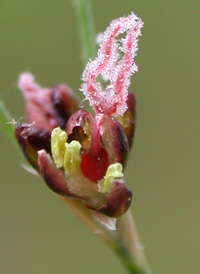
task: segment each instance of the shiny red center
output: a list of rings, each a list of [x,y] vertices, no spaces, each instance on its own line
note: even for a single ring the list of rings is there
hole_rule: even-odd
[[[98,155],[98,156],[92,154],[90,150],[85,151],[82,155],[81,165],[81,169],[85,177],[86,177],[92,181],[92,182],[96,182],[100,180],[105,176],[108,166],[109,166],[108,155],[105,149],[101,148],[100,149]]]

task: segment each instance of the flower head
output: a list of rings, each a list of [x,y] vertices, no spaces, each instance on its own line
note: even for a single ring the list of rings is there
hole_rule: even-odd
[[[18,87],[23,91],[26,102],[27,123],[19,125],[16,129],[16,137],[27,159],[40,174],[48,186],[58,194],[80,200],[85,207],[110,217],[118,217],[125,213],[130,206],[132,194],[127,188],[124,181],[124,169],[127,157],[133,139],[135,124],[135,96],[128,92],[130,77],[137,69],[134,59],[137,48],[137,41],[143,22],[132,13],[130,16],[120,18],[111,22],[101,39],[97,58],[87,64],[82,76],[83,82],[81,89],[95,112],[94,116],[83,108],[79,108],[79,102],[71,90],[64,85],[59,85],[52,88],[44,89],[34,82],[33,76],[29,73],[25,73],[20,76]],[[104,90],[98,79],[99,75],[103,76],[101,81],[109,82]],[[117,40],[118,36],[126,33],[126,37]]]

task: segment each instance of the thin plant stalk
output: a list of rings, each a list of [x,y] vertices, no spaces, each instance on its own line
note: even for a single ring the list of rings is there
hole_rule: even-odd
[[[129,273],[136,274],[149,274],[151,273],[148,266],[143,252],[143,248],[139,240],[133,217],[130,211],[128,211],[128,212],[118,219],[116,228],[117,230],[117,247],[115,250],[117,254],[128,271]]]
[[[81,55],[83,63],[83,66],[85,66],[91,57],[93,60],[96,54],[95,34],[94,27],[94,22],[92,12],[91,5],[89,0],[72,0],[75,9],[78,26],[79,33],[81,45]]]
[[[132,274],[150,274],[150,272],[144,256],[143,248],[139,240],[133,218],[129,211],[121,217],[117,219],[116,226],[116,230],[111,230],[104,225],[103,223],[99,222],[98,215],[93,211],[85,207],[80,200],[69,198],[64,198],[64,200],[67,205],[82,222],[95,234],[99,237],[118,255],[128,272]]]

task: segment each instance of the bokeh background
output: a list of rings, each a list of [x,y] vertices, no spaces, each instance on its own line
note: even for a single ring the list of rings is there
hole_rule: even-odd
[[[199,151],[200,90],[199,86],[200,56],[199,14],[200,0],[151,1],[137,0],[104,0],[98,1],[92,0],[97,32],[103,31],[111,20],[134,11],[145,23],[140,40],[138,56],[136,62],[139,66],[139,72],[133,76],[131,88],[137,95],[137,133],[134,146],[131,152],[126,172],[126,181],[134,194],[132,209],[148,261],[154,274],[200,274],[200,193],[199,166],[200,162]],[[24,161],[1,132],[0,141],[0,273],[5,274],[38,274],[71,273],[76,274],[97,273],[126,273],[117,257],[68,210],[58,197],[50,192],[39,178],[28,173],[20,166]],[[66,83],[73,88],[76,93],[81,95],[79,91],[82,69],[78,32],[72,3],[68,0],[1,0],[0,11],[0,95],[16,120],[24,117],[24,101],[16,85],[18,76],[22,71],[31,71],[42,86],[51,86],[61,82]]]

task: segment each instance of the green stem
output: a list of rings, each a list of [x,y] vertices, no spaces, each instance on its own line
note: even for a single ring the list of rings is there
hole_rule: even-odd
[[[19,151],[19,148],[17,142],[15,138],[14,131],[14,129],[12,125],[12,120],[11,116],[8,111],[1,99],[0,100],[0,127],[9,140],[15,148]]]
[[[82,54],[81,54],[84,67],[90,58],[94,59],[96,52],[95,39],[94,24],[91,7],[90,0],[71,0],[73,1],[77,17],[79,32],[81,43],[81,48]]]
[[[102,215],[85,207],[83,201],[75,199],[63,198],[66,203],[71,209],[77,217],[81,219],[81,221],[85,223],[85,225],[99,237],[118,255],[128,272],[132,274],[151,274],[147,265],[144,255],[143,249],[140,243],[137,233],[132,215],[129,211],[117,220],[116,226],[116,230],[111,230],[106,226],[106,222],[109,218]]]
[[[120,258],[121,258],[122,262],[130,274],[148,274],[152,273],[150,272],[145,259],[142,246],[140,243],[139,239],[134,222],[133,218],[130,212],[128,212],[120,218],[118,219],[117,224],[117,235],[116,239],[117,245],[115,249],[115,251]]]
[[[123,244],[123,243],[119,241],[118,244],[118,248],[115,249],[116,253],[120,258],[121,259],[123,264],[127,270],[129,274],[150,274],[150,272],[148,270],[142,269],[141,268],[136,266],[133,262],[131,257],[126,248]]]

